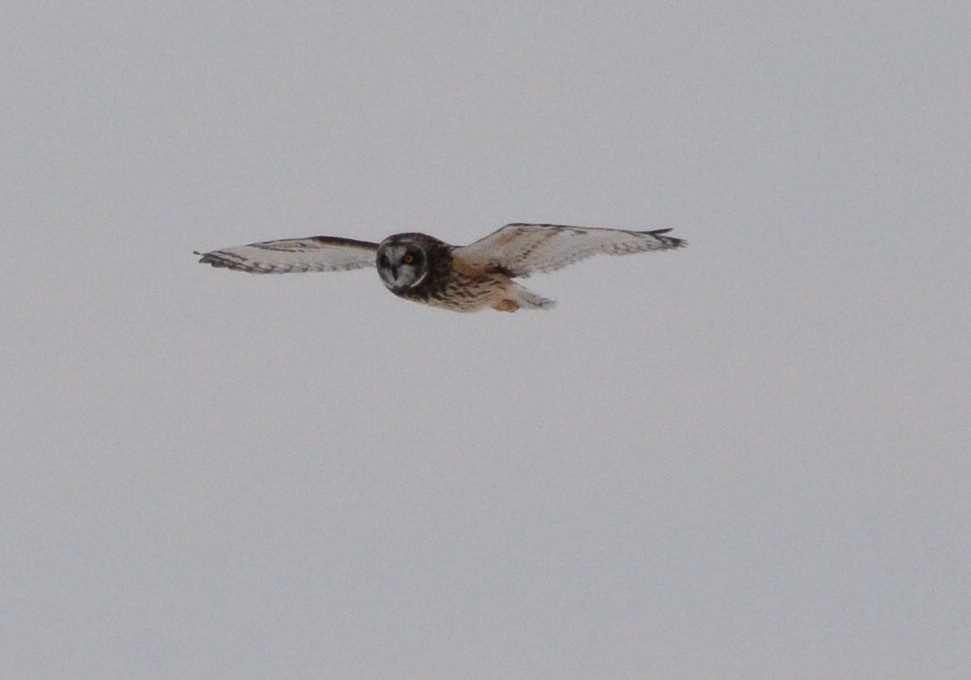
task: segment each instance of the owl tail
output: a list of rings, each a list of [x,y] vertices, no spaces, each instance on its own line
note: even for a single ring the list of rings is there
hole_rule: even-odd
[[[515,283],[511,283],[513,284],[507,289],[506,294],[501,302],[497,304],[495,308],[501,311],[515,311],[518,309],[550,309],[556,304],[555,301],[542,297]]]

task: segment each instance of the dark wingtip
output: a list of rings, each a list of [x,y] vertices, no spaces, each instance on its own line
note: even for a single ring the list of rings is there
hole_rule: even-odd
[[[688,242],[684,239],[663,235],[672,231],[672,228],[666,228],[645,232],[643,232],[656,237],[667,245],[672,248],[677,248],[686,247]]]
[[[202,253],[197,251],[193,251],[193,254],[200,256],[199,263],[208,264],[214,267],[235,268],[239,266],[214,252]]]

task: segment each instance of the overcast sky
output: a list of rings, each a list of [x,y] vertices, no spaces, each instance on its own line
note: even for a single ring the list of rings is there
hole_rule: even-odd
[[[1,9],[0,306],[0,676],[7,678],[971,678],[971,124],[971,13],[966,2],[678,3],[16,3]],[[386,292],[374,271],[257,277],[201,266],[191,251],[318,233],[370,240],[417,229],[461,245],[515,220],[643,229],[673,228],[688,249],[590,261],[528,281],[529,288],[560,303],[553,311],[460,315],[405,302]]]

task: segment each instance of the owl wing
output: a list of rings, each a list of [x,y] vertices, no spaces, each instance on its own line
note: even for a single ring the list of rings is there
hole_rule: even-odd
[[[683,247],[687,243],[681,239],[664,236],[671,229],[662,229],[651,231],[636,231],[556,225],[512,223],[473,243],[456,249],[452,254],[470,267],[487,271],[501,271],[511,276],[526,277],[535,273],[552,271],[597,254],[626,254]]]
[[[316,271],[340,271],[374,266],[378,244],[339,237],[316,236],[306,238],[275,240],[216,250],[205,253],[194,253],[202,256],[199,262],[221,267],[253,273],[282,273]]]

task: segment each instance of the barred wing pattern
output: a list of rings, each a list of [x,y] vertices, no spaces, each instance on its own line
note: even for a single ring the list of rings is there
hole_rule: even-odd
[[[662,229],[651,231],[635,231],[542,224],[512,223],[469,245],[457,248],[453,254],[469,267],[486,271],[500,271],[510,276],[527,277],[531,274],[556,270],[597,254],[610,254],[617,255],[682,247],[687,244],[684,240],[663,235],[671,229]]]
[[[200,262],[214,266],[253,273],[292,273],[314,271],[341,271],[375,266],[375,261],[378,244],[339,237],[317,236],[306,238],[275,240],[216,250],[205,253],[195,253],[202,256]]]

